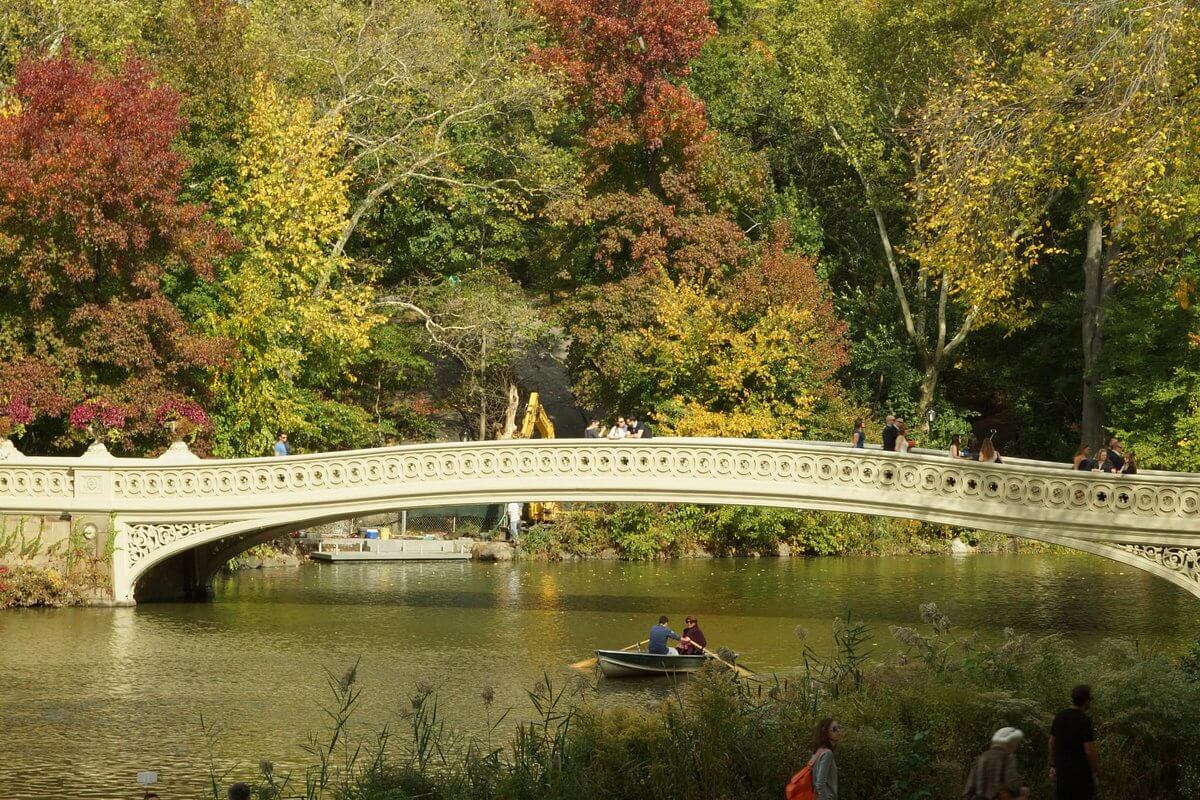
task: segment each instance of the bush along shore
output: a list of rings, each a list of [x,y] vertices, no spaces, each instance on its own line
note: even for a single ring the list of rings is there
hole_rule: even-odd
[[[1050,546],[996,534],[906,520],[850,514],[747,507],[637,504],[604,506],[560,511],[552,522],[531,526],[523,535],[520,548],[521,556],[552,560],[599,557],[639,560],[695,556],[884,555],[948,553],[955,547],[964,551],[1049,550]]]
[[[111,602],[109,570],[114,549],[114,536],[112,526],[106,531],[89,531],[79,524],[71,524],[62,536],[54,537],[43,524],[27,525],[24,519],[11,523],[7,517],[0,520],[0,609],[40,607],[59,607],[95,604],[103,605]]]
[[[287,771],[263,760],[251,782],[259,798],[336,798],[340,800],[512,800],[688,798],[699,800],[779,800],[788,777],[807,761],[813,728],[821,717],[835,716],[849,732],[837,752],[843,800],[958,800],[972,759],[987,748],[991,733],[1004,726],[1018,726],[1028,738],[1018,751],[1019,767],[1035,798],[1052,797],[1047,760],[1047,732],[1053,713],[1068,705],[1071,685],[1085,681],[1093,686],[1101,798],[1170,800],[1200,797],[1200,649],[1183,658],[1147,651],[1125,641],[1110,641],[1097,655],[1084,657],[1058,637],[1031,638],[1006,631],[997,645],[957,634],[935,605],[922,606],[923,628],[892,628],[898,647],[886,663],[869,662],[873,633],[849,618],[835,620],[836,653],[820,654],[799,643],[796,673],[742,680],[714,667],[682,681],[656,709],[602,707],[593,703],[590,678],[564,687],[547,677],[529,692],[531,709],[514,709],[512,715],[533,720],[513,726],[493,705],[493,692],[484,687],[479,695],[479,728],[471,733],[455,733],[443,719],[435,692],[420,685],[385,729],[362,740],[352,717],[365,697],[355,667],[330,680],[332,730],[308,739],[309,764]],[[222,782],[246,778],[235,771],[212,779],[213,797],[222,797]]]

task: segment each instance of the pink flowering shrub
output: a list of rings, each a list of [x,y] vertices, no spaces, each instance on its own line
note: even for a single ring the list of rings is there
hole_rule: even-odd
[[[85,401],[74,407],[69,414],[69,423],[74,428],[87,431],[90,436],[95,439],[107,438],[117,440],[126,422],[126,412],[120,407],[103,398]]]
[[[156,421],[160,424],[165,424],[171,422],[187,421],[198,427],[206,427],[209,423],[209,418],[205,411],[195,402],[188,400],[171,399],[160,405],[155,414]]]
[[[0,397],[0,437],[19,436],[24,433],[25,425],[29,424],[34,419],[34,413],[26,398],[15,396],[7,399]]]
[[[197,432],[209,426],[209,418],[205,411],[195,402],[184,399],[172,399],[161,404],[155,413],[155,418],[158,423],[169,427],[174,435],[179,439],[194,439]]]

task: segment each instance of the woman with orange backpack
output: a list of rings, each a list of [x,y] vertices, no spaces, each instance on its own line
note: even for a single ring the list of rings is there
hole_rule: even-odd
[[[813,747],[814,753],[804,768],[794,775],[787,785],[785,792],[786,800],[838,800],[838,774],[833,752],[834,746],[844,738],[844,731],[835,719],[827,717],[821,720],[815,731]]]

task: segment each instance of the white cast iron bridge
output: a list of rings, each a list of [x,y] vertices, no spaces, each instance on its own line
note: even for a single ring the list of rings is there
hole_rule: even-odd
[[[1104,556],[1172,581],[1200,598],[1200,475],[1156,472],[1127,476],[1080,473],[1062,464],[1017,460],[1003,464],[984,464],[925,453],[896,454],[832,443],[739,439],[659,438],[621,441],[549,439],[430,444],[274,458],[200,460],[178,444],[158,459],[115,458],[99,447],[78,458],[33,458],[11,452],[0,463],[0,514],[71,516],[76,525],[90,520],[98,531],[113,531],[112,600],[131,605],[136,598],[203,597],[216,571],[227,559],[263,540],[313,524],[392,510],[516,501],[673,502],[779,507],[888,516],[951,524],[1034,539]]]

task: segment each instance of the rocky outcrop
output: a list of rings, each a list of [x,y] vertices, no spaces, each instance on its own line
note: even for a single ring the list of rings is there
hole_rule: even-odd
[[[506,562],[514,560],[514,547],[505,542],[477,542],[472,545],[471,552],[471,560],[483,562]]]
[[[248,556],[237,562],[237,569],[256,569],[280,567],[296,567],[301,565],[301,559],[292,553],[281,552],[264,556]]]
[[[950,552],[953,554],[968,554],[976,552],[976,548],[963,541],[959,536],[955,536],[950,543]]]

